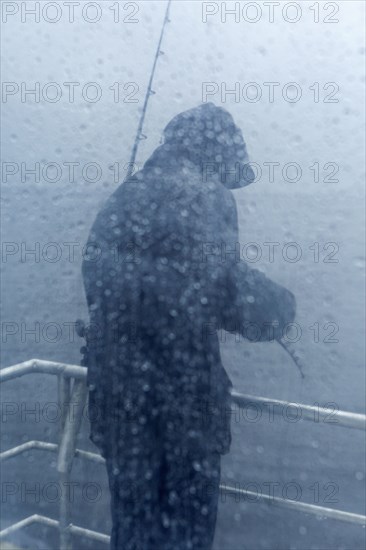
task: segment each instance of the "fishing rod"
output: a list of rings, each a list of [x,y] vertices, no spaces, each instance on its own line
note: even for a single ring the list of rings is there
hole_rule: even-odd
[[[145,96],[144,103],[141,115],[139,122],[134,144],[133,146],[130,160],[126,178],[127,179],[131,176],[133,171],[139,143],[142,139],[146,139],[146,137],[142,132],[149,99],[151,95],[154,95],[155,93],[152,89],[152,85],[157,64],[159,56],[163,55],[165,53],[161,50],[161,46],[165,30],[166,24],[170,22],[169,15],[170,6],[172,0],[168,0],[164,18],[158,43],[149,80],[147,91]]]

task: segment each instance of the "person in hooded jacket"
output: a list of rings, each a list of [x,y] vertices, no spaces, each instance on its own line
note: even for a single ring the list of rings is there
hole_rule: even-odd
[[[281,329],[295,318],[295,301],[292,293],[251,268],[238,257],[238,223],[235,201],[231,189],[243,187],[254,181],[242,133],[226,110],[207,103],[179,114],[164,129],[164,143],[155,150],[142,169],[117,188],[97,216],[90,233],[82,269],[90,317],[88,356],[89,415],[91,419],[91,439],[99,448],[106,461],[111,497],[112,526],[111,550],[208,550],[212,547],[216,521],[220,476],[220,458],[230,449],[230,381],[221,362],[217,330],[222,329],[247,335],[246,326],[255,324],[259,342],[281,337]]]

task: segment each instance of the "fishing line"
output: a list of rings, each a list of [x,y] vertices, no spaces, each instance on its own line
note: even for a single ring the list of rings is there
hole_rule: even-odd
[[[297,367],[302,378],[304,379],[305,377],[303,370],[303,365],[301,360],[294,350],[290,347],[288,342],[287,342],[283,339],[279,339],[281,340],[276,340],[287,353],[291,358],[294,363]]]

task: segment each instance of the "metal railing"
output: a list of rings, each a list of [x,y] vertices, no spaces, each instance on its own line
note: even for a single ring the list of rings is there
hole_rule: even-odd
[[[83,412],[87,400],[86,367],[42,360],[33,359],[0,370],[0,383],[8,381],[25,375],[37,373],[56,375],[58,379],[58,401],[62,411],[59,444],[35,440],[27,442],[0,453],[0,460],[4,461],[30,450],[42,450],[57,453],[57,467],[60,483],[68,483],[75,456],[81,458],[104,464],[104,459],[96,453],[76,449],[76,440],[81,424]],[[257,407],[270,409],[272,415],[280,415],[291,406],[301,410],[301,417],[306,420],[319,422],[332,416],[332,425],[366,431],[366,415],[307,405],[242,394],[232,391],[232,401],[240,407]],[[111,538],[107,535],[71,524],[71,516],[70,503],[64,491],[60,497],[59,521],[37,514],[28,517],[0,531],[0,539],[4,539],[16,531],[35,523],[57,528],[59,532],[61,550],[72,550],[72,535],[83,536],[96,541],[108,544]],[[364,526],[366,522],[366,516],[336,509],[328,508],[284,498],[255,493],[247,490],[226,485],[220,485],[220,489],[228,494],[260,500],[280,507],[327,518],[343,521]],[[72,418],[72,423],[66,420]]]

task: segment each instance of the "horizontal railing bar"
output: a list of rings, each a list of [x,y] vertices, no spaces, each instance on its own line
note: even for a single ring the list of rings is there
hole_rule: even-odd
[[[84,528],[77,526],[71,524],[69,530],[70,528],[71,533],[78,536],[84,536],[103,543],[108,544],[110,543],[110,536],[94,531]]]
[[[235,496],[242,496],[250,498],[251,502],[259,500],[275,506],[330,519],[343,521],[354,524],[365,526],[366,522],[366,516],[334,509],[323,507],[301,502],[263,494],[259,495],[254,492],[221,484],[219,489]],[[33,515],[1,531],[0,532],[0,539],[8,536],[19,529],[28,526],[33,523],[40,523],[54,527],[59,527],[59,522],[51,519],[45,516]],[[91,539],[108,544],[110,541],[110,537],[104,534],[76,526],[71,524],[69,528],[71,533],[78,536],[84,536]]]
[[[301,413],[301,418],[318,423],[324,423],[366,431],[366,415],[362,414],[326,408],[262,397],[247,395],[232,391],[232,401],[240,406],[248,406],[265,407],[270,409],[272,413],[278,415],[283,414],[284,409],[292,408]],[[64,376],[79,379],[86,378],[87,367],[36,359],[32,359],[0,370],[0,383],[31,373],[63,374]]]
[[[38,523],[52,527],[59,528],[59,521],[51,519],[46,516],[35,514],[16,523],[1,531],[0,532],[0,538],[4,538],[12,534],[16,531],[20,529],[28,526],[34,523]],[[110,536],[94,531],[70,524],[69,528],[70,532],[75,535],[80,536],[84,536],[103,543],[110,544]]]
[[[238,496],[250,497],[252,503],[254,500],[261,500],[270,504],[300,512],[308,513],[314,515],[347,522],[364,526],[366,525],[366,516],[335,509],[318,506],[315,505],[278,497],[262,494],[259,495],[254,492],[221,484],[219,489],[233,495]]]
[[[366,430],[366,415],[339,410],[335,410],[331,408],[326,408],[298,403],[242,394],[232,391],[231,395],[233,402],[242,407],[253,406],[260,410],[263,406],[270,410],[271,414],[276,415],[283,415],[284,410],[288,411],[288,415],[287,419],[291,419],[291,408],[295,414],[296,421],[302,419],[312,421],[315,423],[320,423],[357,429]]]
[[[219,489],[225,492],[236,496],[247,497],[252,502],[256,500],[260,500],[268,503],[272,503],[280,507],[289,508],[295,511],[309,513],[315,515],[325,516],[330,519],[340,520],[355,524],[366,525],[366,516],[335,509],[318,506],[312,504],[302,503],[298,501],[262,494],[258,494],[254,492],[221,484]],[[54,444],[49,444],[39,441],[31,441],[5,452],[9,453],[18,449],[18,452],[8,456],[6,458],[33,448],[56,451],[58,446]],[[75,455],[101,464],[106,461],[98,454],[77,449]]]
[[[49,443],[37,440],[33,440],[7,450],[0,453],[0,461],[6,460],[23,453],[33,449],[38,450],[46,450],[52,452],[58,452],[58,445],[53,443]],[[76,449],[75,452],[75,457],[78,457],[87,459],[97,463],[104,464],[106,460],[98,454],[92,452]]]
[[[225,492],[238,496],[246,496],[252,501],[257,499],[278,505],[276,506],[290,508],[296,511],[301,511],[312,514],[325,516],[328,518],[337,519],[353,523],[364,525],[366,524],[366,516],[329,508],[322,507],[297,501],[268,495],[258,494],[250,491],[221,484],[220,489]],[[75,453],[75,456],[93,461],[97,463],[105,463],[105,460],[98,454],[77,449]],[[24,444],[15,449],[23,448],[22,451],[32,448],[45,448],[40,445],[44,442],[36,441],[32,441]],[[46,444],[48,450],[52,451],[57,450],[57,445],[51,444]],[[34,444],[33,447],[29,445]]]
[[[39,373],[57,375],[61,375],[72,378],[78,379],[82,379],[86,377],[87,368],[69,364],[38,359],[33,359],[8,367],[4,368],[0,370],[0,383],[29,374],[35,373]]]
[[[58,527],[59,523],[57,520],[54,520],[45,516],[35,514],[28,517],[0,531],[0,538],[4,538],[10,535],[14,532],[20,529],[28,526],[34,523],[41,523],[41,524],[53,527]]]
[[[45,441],[32,440],[7,450],[0,453],[0,461],[6,460],[30,450],[36,449],[45,450],[53,452],[57,452],[59,446],[56,444],[44,442]]]
[[[76,457],[84,458],[92,461],[98,463],[103,464],[105,463],[105,459],[100,455],[96,453],[91,452],[78,449],[76,449],[75,454]]]
[[[366,525],[366,516],[352,513],[340,510],[322,507],[293,500],[261,494],[246,490],[221,484],[219,489],[231,495],[248,497],[249,501],[261,500],[268,503],[272,503],[280,507],[290,508],[295,511],[309,513],[315,515],[325,516],[330,519],[340,520],[355,524]],[[47,443],[40,441],[31,441],[4,452],[0,456],[2,459],[7,458],[31,449],[42,449],[52,451],[57,451],[58,445]],[[106,461],[98,454],[77,449],[75,453],[75,456],[93,461],[97,463],[103,463]],[[83,528],[78,528],[73,525],[73,528],[78,530]],[[6,457],[3,456],[7,453]]]

